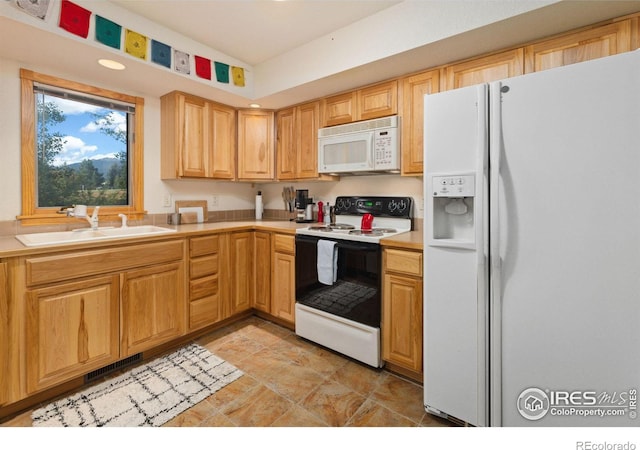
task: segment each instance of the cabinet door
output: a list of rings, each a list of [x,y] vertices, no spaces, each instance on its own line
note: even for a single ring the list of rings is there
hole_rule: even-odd
[[[290,254],[275,252],[273,259],[273,277],[271,313],[274,316],[293,323],[295,319],[295,257]]]
[[[277,112],[276,118],[277,124],[277,143],[276,147],[277,163],[277,178],[281,180],[286,180],[295,179],[297,175],[297,151],[296,144],[297,136],[295,124],[295,108],[291,108]]]
[[[9,304],[8,281],[8,273],[7,264],[3,262],[0,265],[0,405],[4,404],[7,400],[9,395],[9,369],[8,365],[9,359]]]
[[[298,106],[296,118],[297,146],[296,164],[297,162],[296,178],[301,179],[310,179],[318,177],[318,146],[317,133],[320,126],[319,116],[320,112],[320,105],[318,101]]]
[[[267,232],[256,231],[254,234],[255,240],[255,258],[254,262],[255,286],[254,307],[259,310],[270,313],[271,287],[271,235]]]
[[[168,341],[183,334],[185,329],[185,310],[184,267],[182,262],[154,266],[142,269],[128,271],[122,275],[121,316],[122,325],[121,336],[121,352],[123,357],[138,353]]]
[[[527,73],[544,70],[590,60],[629,51],[632,49],[631,38],[631,19],[595,28],[566,35],[528,46],[525,49],[526,63],[525,68]]]
[[[382,325],[383,341],[383,359],[417,372],[422,372],[422,282],[418,279],[385,274],[384,278],[383,299],[383,321]]]
[[[423,164],[424,149],[423,145],[424,115],[424,95],[438,92],[440,80],[439,70],[432,70],[405,78],[402,82],[403,86],[402,128],[401,136],[402,144],[402,175],[423,175]]]
[[[322,100],[323,118],[323,127],[338,125],[352,122],[358,120],[357,103],[357,95],[355,91],[329,97]]]
[[[196,97],[179,95],[179,121],[180,125],[179,136],[179,149],[180,155],[178,172],[180,176],[187,177],[207,177],[207,161],[209,148],[207,127],[209,122],[208,117],[207,102]]]
[[[119,359],[118,324],[118,276],[114,275],[27,291],[26,345],[29,350],[27,354],[27,391],[31,393],[68,380],[109,364]]]
[[[274,179],[275,172],[274,168],[275,162],[274,121],[274,112],[240,110],[238,114],[238,178],[246,180],[270,180]]]
[[[208,140],[208,145],[209,165],[206,176],[217,179],[235,179],[236,132],[236,124],[235,109],[214,103],[209,103],[208,107],[209,119],[209,130],[210,136]]]
[[[397,94],[398,88],[397,81],[393,81],[384,83],[361,89],[357,92],[358,104],[358,110],[359,116],[357,120],[367,120],[397,114]]]
[[[254,253],[253,236],[253,232],[240,232],[236,233],[231,233],[229,242],[230,252],[229,266],[231,271],[231,293],[230,316],[251,308],[254,303],[254,290],[253,259]]]
[[[451,65],[445,68],[444,90],[454,89],[503,79],[523,74],[524,70],[524,50],[520,48],[480,58]]]

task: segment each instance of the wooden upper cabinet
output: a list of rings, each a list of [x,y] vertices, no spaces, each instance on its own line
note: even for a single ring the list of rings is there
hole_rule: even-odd
[[[235,175],[235,112],[233,108],[180,92],[175,91],[161,97],[161,179],[193,178],[233,179]]]
[[[318,177],[318,145],[317,136],[320,125],[320,102],[313,102],[302,105],[297,108],[297,128],[298,136],[297,169],[297,178],[302,179],[314,178]]]
[[[323,114],[322,127],[338,125],[357,121],[377,118],[397,114],[398,109],[397,106],[398,84],[396,79],[391,81],[382,83],[364,88],[359,90],[328,97],[322,100],[322,108]]]
[[[440,70],[432,70],[404,78],[401,82],[403,87],[402,118],[401,125],[402,175],[423,175],[423,162],[424,100],[424,95],[439,92]]]
[[[208,140],[209,149],[209,164],[207,173],[207,177],[231,180],[235,178],[236,168],[235,169],[236,153],[236,114],[235,109],[209,101],[208,106],[208,129],[211,133]]]
[[[531,45],[525,46],[525,72],[529,73],[586,61],[629,51],[633,49],[632,36],[632,18],[591,29],[572,33]]]
[[[352,122],[358,120],[357,109],[357,95],[355,91],[328,97],[322,100],[323,108],[323,127],[338,125]]]
[[[358,106],[359,120],[367,120],[397,114],[397,102],[398,84],[396,80],[368,87],[357,91],[358,97]]]
[[[274,113],[270,111],[248,110],[238,110],[238,179],[247,180],[273,180],[275,175]]]
[[[280,111],[276,115],[277,129],[277,144],[276,148],[277,160],[277,176],[278,180],[309,179],[318,178],[317,161],[317,135],[319,123],[320,102],[312,102],[303,105]]]
[[[444,90],[448,90],[489,82],[524,74],[524,52],[522,48],[516,49],[450,65],[444,68]]]
[[[277,178],[282,180],[289,179],[295,179],[297,170],[296,160],[297,146],[296,142],[297,138],[296,125],[296,108],[290,108],[280,111],[276,115],[277,138],[276,143],[277,167]]]

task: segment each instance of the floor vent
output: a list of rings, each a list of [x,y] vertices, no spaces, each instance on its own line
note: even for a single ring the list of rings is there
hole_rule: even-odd
[[[142,360],[142,353],[138,353],[129,357],[106,366],[91,372],[85,375],[84,379],[85,383],[91,382],[98,378],[123,368],[134,364]]]

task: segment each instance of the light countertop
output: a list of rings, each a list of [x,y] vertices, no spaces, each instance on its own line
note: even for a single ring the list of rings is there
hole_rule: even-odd
[[[179,225],[161,225],[167,228],[176,229],[176,234],[151,236],[122,238],[96,241],[90,241],[56,245],[48,245],[33,247],[28,247],[24,245],[13,236],[0,236],[0,258],[56,252],[70,250],[80,250],[111,246],[117,244],[130,244],[140,242],[148,242],[170,238],[194,236],[214,232],[248,231],[257,230],[291,234],[295,234],[296,229],[306,227],[310,224],[290,221],[268,220],[245,220],[243,221],[229,221]],[[418,250],[422,250],[422,232],[412,231],[381,240],[382,247],[397,247]]]

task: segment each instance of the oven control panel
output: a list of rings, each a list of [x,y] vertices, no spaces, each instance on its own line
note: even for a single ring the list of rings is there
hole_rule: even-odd
[[[350,197],[344,196],[336,198],[335,207],[335,213],[338,215],[362,215],[368,213],[378,217],[382,217],[411,218],[412,208],[413,201],[411,197],[361,196],[354,196]]]

